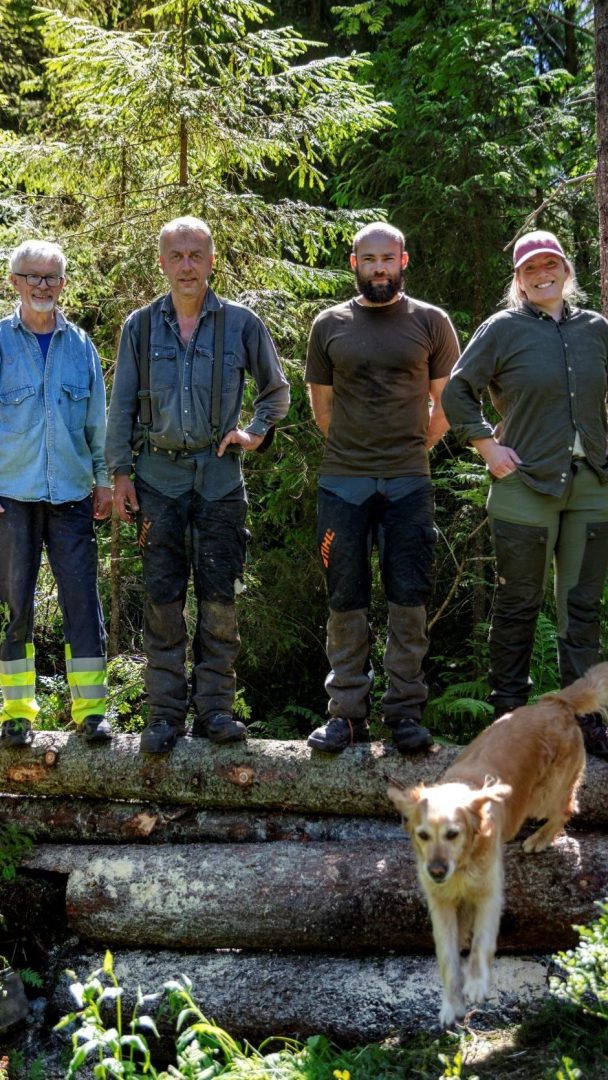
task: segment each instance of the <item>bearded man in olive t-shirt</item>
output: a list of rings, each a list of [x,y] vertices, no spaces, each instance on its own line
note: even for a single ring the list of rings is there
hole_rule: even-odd
[[[309,735],[308,746],[336,754],[356,742],[369,741],[368,712],[373,675],[370,664],[368,615],[371,596],[371,548],[377,544],[381,574],[388,603],[388,634],[384,658],[388,687],[382,699],[384,723],[392,729],[392,741],[401,753],[429,748],[433,736],[420,722],[428,693],[421,666],[427,651],[426,607],[430,594],[435,533],[428,452],[449,428],[441,406],[441,393],[460,351],[455,331],[445,311],[407,296],[401,291],[402,274],[409,261],[401,231],[380,221],[364,227],[355,236],[350,260],[360,295],[321,313],[312,324],[305,371],[315,421],[327,440],[319,475],[318,540],[328,588],[327,653],[331,669],[325,683],[329,698],[329,722]]]

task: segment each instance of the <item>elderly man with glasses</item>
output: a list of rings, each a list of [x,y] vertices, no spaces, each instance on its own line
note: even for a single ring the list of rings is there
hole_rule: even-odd
[[[34,600],[43,547],[55,577],[64,628],[67,676],[72,700],[72,718],[89,743],[103,743],[112,738],[111,726],[105,716],[106,681],[105,628],[97,587],[97,552],[93,522],[111,515],[112,499],[103,456],[105,433],[105,392],[99,357],[87,334],[65,318],[57,304],[65,283],[65,254],[56,243],[32,240],[23,242],[10,256],[10,280],[20,299],[13,314],[0,320],[0,690],[2,694],[0,746],[27,746],[33,739],[32,723],[37,715],[33,635]]]

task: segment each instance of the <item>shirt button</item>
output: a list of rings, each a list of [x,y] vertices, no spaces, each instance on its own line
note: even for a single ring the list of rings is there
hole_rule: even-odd
[[[567,475],[566,473],[562,473],[561,475],[562,479],[566,479]]]
[[[573,397],[575,396],[573,392],[569,395],[572,397]]]
[[[568,446],[568,450],[571,451],[573,450],[573,446]]]

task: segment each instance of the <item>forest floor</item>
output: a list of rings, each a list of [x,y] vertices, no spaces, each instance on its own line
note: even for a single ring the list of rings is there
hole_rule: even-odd
[[[254,1075],[259,1080],[327,1080],[347,1076],[349,1080],[445,1080],[450,1077],[465,1080],[608,1080],[608,1026],[605,1021],[586,1016],[578,1010],[549,1000],[528,1016],[500,1015],[485,1012],[481,1009],[471,1010],[463,1027],[452,1034],[416,1032],[376,1044],[347,1049],[329,1046],[319,1059],[314,1051],[299,1065],[282,1062],[282,1069],[260,1067]],[[55,1035],[33,1018],[26,1026],[0,1036],[0,1064],[3,1054],[9,1057],[8,1080],[66,1080],[69,1058],[69,1039]],[[86,1068],[76,1074],[86,1080],[93,1074]],[[238,1070],[229,1072],[232,1080],[242,1075]],[[248,1069],[242,1072],[243,1080],[253,1075]],[[267,1050],[281,1047],[279,1040]]]

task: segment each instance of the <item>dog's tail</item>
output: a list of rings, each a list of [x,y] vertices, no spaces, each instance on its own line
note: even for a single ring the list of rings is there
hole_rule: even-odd
[[[553,695],[546,695],[549,697],[553,696],[568,703],[579,716],[599,711],[606,713],[608,706],[608,661],[591,667],[584,677],[580,678],[572,684]]]

